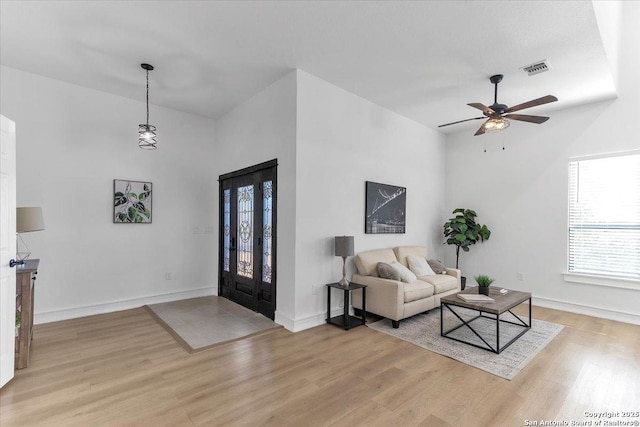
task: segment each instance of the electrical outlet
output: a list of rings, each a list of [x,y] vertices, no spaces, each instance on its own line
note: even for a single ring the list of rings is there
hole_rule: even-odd
[[[199,227],[195,226],[197,227],[193,227],[193,234],[200,234],[200,227]]]
[[[520,272],[518,272],[517,275],[517,280],[520,281],[524,281],[524,273]]]
[[[312,295],[316,295],[318,294],[317,287],[316,285],[312,285]]]
[[[167,272],[166,274],[165,272],[165,280],[172,280],[172,274],[171,272]]]
[[[214,232],[214,227],[212,226],[208,226],[206,227],[205,228],[205,234],[213,234]]]

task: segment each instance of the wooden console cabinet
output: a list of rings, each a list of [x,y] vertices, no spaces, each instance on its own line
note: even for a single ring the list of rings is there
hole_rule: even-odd
[[[30,348],[33,332],[33,318],[34,298],[35,284],[39,262],[39,259],[26,260],[26,264],[16,268],[16,320],[20,317],[19,327],[16,331],[15,358],[15,369],[22,369],[28,367],[30,352]]]

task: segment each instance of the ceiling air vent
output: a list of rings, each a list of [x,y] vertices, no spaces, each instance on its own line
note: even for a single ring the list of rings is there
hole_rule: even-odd
[[[530,76],[531,76],[545,72],[550,70],[550,66],[547,60],[543,60],[523,67],[521,69]]]

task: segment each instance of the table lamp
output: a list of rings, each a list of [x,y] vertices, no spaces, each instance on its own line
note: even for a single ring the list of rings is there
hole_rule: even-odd
[[[335,236],[335,256],[339,256],[343,258],[343,275],[342,279],[338,282],[341,286],[345,287],[349,287],[349,283],[346,277],[346,260],[348,256],[354,256],[354,236]]]
[[[44,230],[44,225],[42,213],[42,209],[39,207],[18,207],[16,211],[16,230],[18,238],[22,243],[26,250],[22,258],[18,249],[18,245],[16,245],[17,251],[17,257],[19,261],[25,261],[29,257],[31,253],[21,236],[22,233]]]

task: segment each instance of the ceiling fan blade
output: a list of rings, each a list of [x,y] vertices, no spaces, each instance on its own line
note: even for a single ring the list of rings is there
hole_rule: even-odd
[[[484,117],[479,117],[468,119],[463,120],[454,122],[441,125],[437,126],[439,127],[442,127],[451,125],[456,124],[473,120],[483,119],[487,118],[483,116]]]
[[[549,103],[554,102],[558,100],[555,96],[548,95],[543,97],[523,103],[506,109],[504,113],[508,113],[517,111],[532,107]]]
[[[484,112],[485,114],[490,115],[495,114],[495,110],[494,112],[490,107],[488,107],[481,103],[468,103],[467,105],[471,106],[480,110]]]
[[[490,120],[486,120],[474,135],[475,136],[481,135],[485,133],[485,124]]]
[[[539,124],[546,122],[549,118],[550,117],[538,116],[529,115],[513,114],[509,114],[502,117],[504,117],[505,118],[522,121]]]

